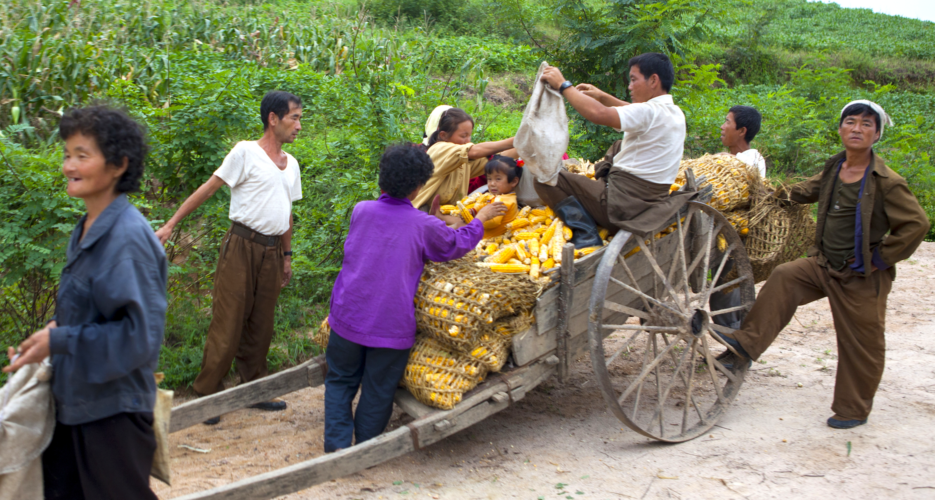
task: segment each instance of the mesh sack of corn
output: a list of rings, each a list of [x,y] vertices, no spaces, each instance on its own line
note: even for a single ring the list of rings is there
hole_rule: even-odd
[[[509,354],[513,336],[528,329],[534,323],[534,314],[530,311],[526,311],[516,315],[501,319],[494,323],[492,330],[483,332],[478,338],[476,343],[470,348],[469,355],[483,363],[491,372],[499,372],[504,365]]]
[[[403,379],[403,385],[417,400],[426,405],[442,409],[451,409],[462,399],[463,393],[474,388],[488,372],[486,366],[478,360],[456,352],[429,335],[419,334],[410,353],[409,361],[406,367]]]
[[[534,303],[539,287],[523,275],[498,273],[477,266],[468,258],[441,264],[427,265],[415,298],[417,327],[422,331],[432,335],[443,342],[464,351],[474,344],[483,332],[491,329],[494,322],[501,317],[513,314],[517,311],[530,309]]]
[[[713,195],[708,204],[719,211],[725,212],[749,206],[751,196],[751,184],[756,188],[758,174],[747,167],[743,162],[732,156],[707,154],[697,159],[682,160],[679,173],[671,189],[675,190],[686,183],[686,170],[691,167],[698,182],[699,190],[710,184],[713,189]]]

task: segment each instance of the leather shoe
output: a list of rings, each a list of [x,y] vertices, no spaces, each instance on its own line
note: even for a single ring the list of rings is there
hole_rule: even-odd
[[[752,365],[752,361],[748,358],[742,359],[738,356],[728,349],[716,357],[715,359],[720,362],[725,369],[733,372],[735,366],[739,366],[746,363],[748,370]]]
[[[284,401],[267,401],[253,404],[248,406],[248,408],[258,409],[266,411],[283,411],[287,409],[287,403]]]
[[[837,415],[834,415],[827,420],[827,424],[831,427],[837,429],[850,429],[862,425],[866,424],[868,420],[866,419],[861,420],[857,419],[852,419],[846,420],[842,418]]]
[[[218,416],[206,420],[202,423],[205,425],[217,425],[220,421],[220,416]]]

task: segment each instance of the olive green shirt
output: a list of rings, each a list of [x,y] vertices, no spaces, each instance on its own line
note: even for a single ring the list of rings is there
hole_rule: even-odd
[[[858,197],[861,181],[845,184],[838,177],[834,182],[830,204],[825,221],[822,237],[822,248],[829,265],[833,270],[841,270],[846,266],[848,261],[855,257],[855,226]]]

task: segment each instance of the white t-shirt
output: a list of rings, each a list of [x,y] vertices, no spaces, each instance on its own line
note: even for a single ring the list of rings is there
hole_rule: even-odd
[[[676,178],[682,158],[686,131],[685,116],[679,107],[674,104],[672,96],[667,94],[651,99],[644,103],[636,103],[625,106],[615,107],[620,116],[620,128],[615,130],[624,132],[621,150],[614,158],[613,168],[618,168],[650,182],[661,184],[672,184]]]
[[[293,202],[302,198],[300,174],[297,161],[287,153],[287,167],[281,171],[260,145],[255,141],[241,141],[234,146],[214,174],[223,180],[231,189],[230,219],[267,236],[281,235],[288,231]]]
[[[759,172],[762,178],[766,178],[766,163],[764,157],[755,149],[752,148],[734,155],[750,168],[756,168]]]

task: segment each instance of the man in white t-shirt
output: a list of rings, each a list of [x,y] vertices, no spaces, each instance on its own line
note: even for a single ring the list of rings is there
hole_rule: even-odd
[[[302,105],[298,97],[287,92],[273,91],[264,95],[260,109],[265,134],[257,141],[238,142],[211,177],[185,201],[170,220],[156,232],[162,243],[168,241],[176,225],[206,201],[224,184],[231,188],[230,218],[233,222],[222,243],[214,280],[212,319],[203,355],[201,371],[193,385],[194,391],[203,396],[224,390],[223,382],[235,358],[242,383],[250,382],[268,375],[266,358],[274,331],[274,310],[280,291],[291,279],[292,203],[302,197],[299,167],[295,158],[282,150],[283,143],[292,143],[301,129]],[[284,410],[287,403],[280,401],[257,403],[251,407],[272,411]],[[220,421],[218,416],[205,422],[212,425]]]
[[[757,170],[761,177],[766,177],[766,163],[764,157],[755,149],[751,148],[750,144],[760,130],[761,124],[761,115],[755,108],[748,106],[733,106],[729,111],[721,128],[721,142],[728,150],[727,154],[733,155],[746,164],[749,168]]]
[[[610,127],[623,134],[623,139],[614,144],[596,175],[597,181],[562,170],[554,187],[536,182],[536,190],[542,200],[546,202],[573,231],[575,247],[601,245],[594,222],[611,230],[622,229],[643,234],[654,229],[679,208],[684,200],[680,194],[670,197],[669,190],[677,175],[682,157],[686,130],[684,114],[669,95],[674,79],[674,69],[668,57],[659,53],[644,53],[629,60],[629,89],[633,103],[622,101],[589,84],[574,85],[565,79],[557,68],[549,67],[543,72],[542,79],[562,94],[581,116],[592,123]]]

